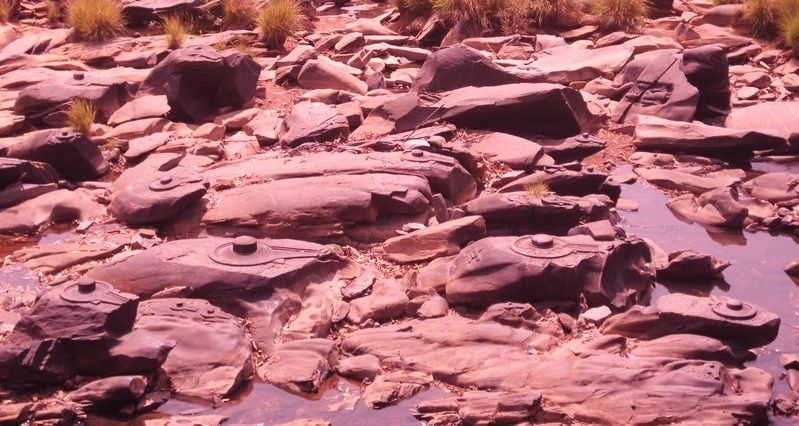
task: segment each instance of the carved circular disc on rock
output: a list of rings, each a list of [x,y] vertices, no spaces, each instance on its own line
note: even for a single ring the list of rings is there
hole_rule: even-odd
[[[74,303],[90,303],[96,305],[102,303],[106,303],[116,305],[121,305],[131,299],[119,293],[108,283],[94,280],[88,277],[83,277],[68,285],[62,290],[60,296],[63,300]]]
[[[566,242],[548,235],[541,234],[522,237],[518,239],[511,245],[511,249],[515,252],[526,257],[546,259],[551,259],[564,257],[573,253],[573,251]]]
[[[734,299],[725,298],[717,302],[712,309],[714,313],[724,318],[736,320],[743,320],[753,318],[757,313],[757,309],[750,305]]]
[[[159,192],[169,190],[178,187],[181,183],[181,181],[169,175],[165,175],[153,180],[149,186],[150,190]]]
[[[232,266],[251,266],[260,265],[272,262],[281,262],[292,259],[311,258],[321,258],[331,253],[328,248],[307,243],[297,242],[297,245],[288,246],[270,245],[258,242],[255,238],[248,236],[241,236],[228,243],[222,244],[209,254],[210,259],[217,263]]]
[[[232,266],[254,266],[268,263],[275,260],[276,256],[268,245],[258,242],[255,238],[248,236],[236,237],[232,242],[222,244],[215,249],[208,256],[216,263]]]

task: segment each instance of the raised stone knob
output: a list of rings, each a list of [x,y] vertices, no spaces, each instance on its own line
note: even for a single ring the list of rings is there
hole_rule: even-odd
[[[173,178],[171,176],[167,175],[166,175],[159,178],[159,183],[163,185],[167,185],[171,183],[172,183]]]
[[[727,299],[726,304],[727,308],[737,311],[743,310],[744,306],[742,302],[734,299]]]
[[[87,277],[82,277],[77,280],[78,290],[81,293],[89,293],[93,292],[96,288],[96,283],[94,279]]]
[[[415,157],[420,157],[424,156],[424,151],[419,149],[414,149],[411,151],[411,155]]]
[[[551,248],[554,244],[554,240],[552,236],[543,234],[538,234],[531,237],[531,242],[534,247],[539,248]]]
[[[241,236],[234,238],[232,246],[233,250],[236,254],[243,255],[248,255],[256,252],[257,248],[257,241],[254,237],[250,236]]]

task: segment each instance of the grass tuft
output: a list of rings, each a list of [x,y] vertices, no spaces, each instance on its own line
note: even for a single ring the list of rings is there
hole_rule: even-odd
[[[115,0],[72,0],[67,9],[67,23],[74,28],[78,36],[83,40],[97,42],[106,41],[114,37],[122,32],[124,28],[124,21],[121,10],[121,6],[119,2]]]
[[[744,7],[743,16],[742,21],[749,27],[752,34],[759,37],[772,38],[776,36],[778,31],[779,7],[777,0],[747,0]]]
[[[257,15],[256,7],[253,0],[221,0],[222,18],[222,23],[225,28],[232,29],[251,29],[256,21]]]
[[[49,23],[56,23],[60,21],[61,17],[61,9],[59,4],[54,0],[45,0],[46,12],[46,17]]]
[[[391,0],[394,5],[400,12],[404,13],[406,12],[415,15],[424,15],[432,11],[433,5],[431,0]]]
[[[297,3],[293,0],[272,0],[259,12],[257,24],[263,40],[267,47],[273,48],[282,49],[287,38],[302,29],[302,20],[301,11]]]
[[[191,29],[191,25],[188,21],[183,19],[180,15],[171,15],[162,18],[161,24],[163,32],[166,37],[166,44],[168,49],[174,50],[182,47]]]
[[[13,14],[14,10],[13,0],[0,0],[0,22],[9,22]]]
[[[526,189],[528,194],[536,198],[540,198],[550,192],[549,186],[543,182],[534,183],[529,185]]]
[[[779,28],[780,34],[783,44],[794,51],[794,53],[799,53],[799,0],[781,0],[779,6]]]
[[[88,136],[92,125],[95,121],[97,116],[97,108],[92,102],[84,99],[75,99],[69,104],[66,114],[67,114],[66,123],[69,128],[74,131]]]
[[[607,30],[612,30],[633,31],[640,25],[648,13],[648,8],[645,0],[593,0],[592,7],[593,11],[596,16],[601,27]]]

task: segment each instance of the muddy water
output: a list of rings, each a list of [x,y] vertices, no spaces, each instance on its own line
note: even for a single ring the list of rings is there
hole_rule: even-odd
[[[412,409],[421,401],[445,397],[450,395],[439,388],[432,388],[398,404],[375,411],[367,408],[358,399],[360,392],[360,385],[335,377],[328,381],[319,394],[306,397],[291,394],[267,383],[256,383],[251,385],[240,394],[236,400],[214,408],[188,402],[172,400],[161,406],[157,412],[148,414],[130,422],[125,423],[107,419],[93,418],[91,423],[97,425],[112,425],[125,424],[133,426],[143,425],[145,420],[166,417],[170,415],[220,415],[228,418],[227,424],[268,425],[303,419],[316,419],[327,420],[334,425],[369,426],[376,424],[376,420],[383,424],[395,426],[413,426],[423,424],[411,415]]]
[[[768,371],[775,379],[774,390],[776,394],[788,392],[787,384],[780,377],[784,371],[778,361],[780,353],[799,352],[799,336],[795,327],[799,322],[796,312],[799,308],[799,286],[783,270],[785,265],[799,256],[798,240],[790,236],[776,236],[763,232],[754,233],[725,231],[709,232],[699,225],[685,223],[675,217],[665,205],[667,198],[663,193],[645,183],[623,186],[622,197],[635,200],[639,203],[639,212],[620,212],[625,220],[621,226],[630,234],[649,238],[668,252],[687,247],[733,263],[724,273],[724,280],[708,286],[666,283],[659,283],[652,301],[669,292],[682,292],[701,295],[709,294],[729,297],[752,302],[778,314],[782,320],[779,335],[773,343],[756,351],[758,358],[748,364]]]

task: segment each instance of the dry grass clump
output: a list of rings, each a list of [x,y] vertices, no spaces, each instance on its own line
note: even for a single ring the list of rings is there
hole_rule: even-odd
[[[423,15],[428,13],[432,11],[433,6],[431,0],[392,0],[392,4],[401,12],[407,12],[414,15]]]
[[[266,45],[271,48],[282,48],[287,38],[302,29],[302,14],[299,5],[293,0],[272,0],[262,9],[258,15],[257,24],[263,40]]]
[[[777,32],[777,26],[779,15],[779,9],[777,0],[747,0],[744,7],[743,16],[743,22],[748,25],[753,35],[770,38],[776,36]]]
[[[188,20],[184,19],[179,15],[172,15],[162,18],[161,22],[162,30],[166,38],[166,42],[167,48],[172,50],[181,48],[191,30],[191,24]]]
[[[536,198],[540,198],[550,192],[550,188],[546,183],[542,182],[538,182],[529,185],[526,189],[527,193],[532,196]]]
[[[74,28],[78,36],[84,40],[97,42],[109,40],[123,31],[124,27],[124,20],[122,15],[121,6],[119,2],[115,0],[72,0],[67,7],[67,23]]]
[[[612,30],[633,31],[640,25],[648,13],[648,7],[645,0],[594,0],[592,4],[592,9],[601,27],[607,30]]]
[[[795,52],[799,52],[799,0],[781,0],[779,6],[779,14],[780,16],[778,24],[781,39],[784,45],[790,48]]]
[[[45,0],[46,12],[46,17],[49,23],[54,23],[60,21],[61,17],[61,9],[59,4],[54,0]]]
[[[0,0],[0,21],[5,22],[9,22],[12,16],[14,7],[12,0]]]
[[[69,105],[66,112],[66,123],[69,128],[74,131],[88,136],[92,125],[95,121],[98,113],[96,106],[90,101],[83,99],[74,99]]]
[[[224,27],[232,29],[251,29],[255,22],[257,17],[257,12],[254,0],[221,0],[222,19],[222,23]]]
[[[422,14],[433,10],[440,16],[452,23],[463,22],[470,24],[474,27],[487,30],[496,33],[509,34],[525,32],[532,23],[539,26],[552,25],[571,25],[579,19],[581,12],[581,4],[579,0],[394,0],[399,10],[418,14]]]

